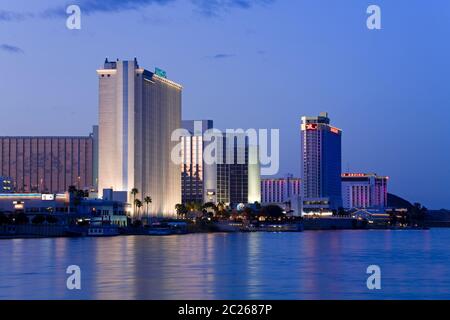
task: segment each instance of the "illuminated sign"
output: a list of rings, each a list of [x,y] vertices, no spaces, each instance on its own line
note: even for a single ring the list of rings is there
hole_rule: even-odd
[[[339,132],[340,132],[338,128],[332,127],[330,127],[330,130],[332,133],[339,134]]]
[[[367,174],[361,173],[346,173],[341,176],[345,177],[367,177]]]
[[[306,124],[306,130],[317,130],[318,126],[318,125],[314,123],[312,124]]]
[[[53,201],[55,198],[54,194],[42,194],[41,200],[42,199],[44,201]]]
[[[163,70],[158,68],[155,68],[155,74],[160,77],[167,79],[167,76],[166,71]]]

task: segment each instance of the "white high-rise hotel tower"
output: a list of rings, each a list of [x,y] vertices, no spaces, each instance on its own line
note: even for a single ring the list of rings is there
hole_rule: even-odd
[[[167,79],[165,73],[157,68],[154,73],[139,67],[136,59],[132,61],[120,61],[110,62],[106,60],[103,69],[97,70],[99,78],[99,189],[101,193],[104,188],[112,188],[116,191],[127,191],[131,203],[130,189],[137,188],[140,193],[135,197],[142,200],[147,196],[152,197],[152,202],[149,206],[149,214],[154,215],[175,215],[175,205],[181,202],[181,186],[179,166],[171,161],[171,152],[176,143],[171,141],[171,135],[173,131],[181,127],[181,102],[182,86]]]

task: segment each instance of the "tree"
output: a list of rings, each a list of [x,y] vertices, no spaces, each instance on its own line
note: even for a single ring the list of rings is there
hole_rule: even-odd
[[[149,204],[152,203],[152,198],[150,196],[146,196],[144,199],[144,201],[146,205],[146,216],[148,219],[149,213]]]
[[[142,221],[140,220],[135,220],[134,222],[133,220],[132,226],[135,228],[141,227],[142,225]]]
[[[134,204],[137,209],[137,217],[140,218],[140,210],[143,205],[142,201],[138,200],[140,199],[135,199]]]
[[[224,202],[222,201],[221,200],[218,204],[218,209],[219,211],[223,211],[226,210],[226,206]]]
[[[207,210],[207,212],[209,208],[210,209],[213,211],[214,215],[217,215],[218,209],[218,208],[215,204],[211,202],[208,202],[203,205],[203,209]]]
[[[268,206],[264,206],[261,210],[261,214],[266,217],[275,218],[280,218],[284,216],[283,209],[277,205],[266,205]]]
[[[77,194],[77,190],[76,186],[72,185],[71,184],[68,188],[69,198],[68,209],[68,213],[71,213],[72,211],[72,210],[71,206],[73,202],[77,202],[76,198],[75,200]]]
[[[46,221],[46,217],[43,215],[37,215],[32,219],[32,223],[36,225],[38,224],[42,224]]]
[[[190,202],[186,204],[186,206],[189,212],[190,211],[201,211],[202,209],[202,205],[200,203],[196,202]]]
[[[137,188],[132,188],[131,190],[131,194],[133,197],[133,213],[135,213],[136,209],[136,196],[139,192]]]
[[[244,213],[245,219],[250,220],[252,219],[254,215],[254,211],[251,209],[253,208],[251,208],[247,206],[248,207],[245,207],[243,211]]]
[[[0,214],[0,225],[9,224],[11,223],[11,221],[8,216],[6,216],[3,212],[1,213]]]
[[[339,207],[337,213],[338,216],[344,216],[348,215],[344,208],[343,207]]]
[[[20,213],[14,214],[13,217],[15,224],[21,225],[22,224],[27,224],[29,223],[29,219],[26,215],[25,213],[21,212]]]
[[[46,219],[47,223],[51,224],[55,224],[58,223],[59,219],[52,215],[47,215]]]
[[[89,194],[87,190],[82,190],[80,189],[76,191],[76,197],[79,199],[81,199],[89,196]]]
[[[389,224],[392,226],[396,226],[397,222],[397,212],[394,208],[393,210],[389,212]]]
[[[231,212],[227,210],[226,204],[222,201],[220,201],[217,206],[218,214],[218,216],[219,218],[227,220],[230,219],[231,213]]]
[[[418,226],[423,225],[428,209],[420,204],[421,203],[414,203],[412,207],[409,208],[407,214],[409,222],[412,226]]]
[[[176,213],[177,211],[177,216],[181,217],[185,217],[185,216],[188,212],[188,210],[184,204],[176,204],[175,207]]]

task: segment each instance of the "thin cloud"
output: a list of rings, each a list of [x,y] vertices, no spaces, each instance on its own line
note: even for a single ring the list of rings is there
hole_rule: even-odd
[[[227,59],[232,58],[236,56],[235,54],[220,53],[212,56],[209,56],[209,58],[216,59]]]
[[[0,11],[0,22],[6,22],[21,21],[26,19],[27,18],[33,17],[33,14],[29,13],[19,13],[11,11],[1,10]]]
[[[38,14],[22,13],[0,10],[0,21],[19,21],[37,16],[44,19],[61,17],[67,15],[66,8],[70,5],[74,4],[79,6],[83,14],[90,15],[100,13],[115,13],[132,10],[138,10],[153,5],[165,6],[181,0],[79,0],[75,0],[60,6],[50,8]],[[190,0],[198,12],[205,16],[212,17],[236,8],[241,9],[249,9],[257,5],[265,5],[273,2],[276,0]]]
[[[78,3],[83,13],[91,14],[101,12],[118,12],[128,10],[135,10],[151,5],[155,4],[160,5],[166,5],[170,3],[177,1],[175,0],[107,0],[109,1],[101,0],[80,0]]]
[[[242,9],[249,9],[256,5],[266,5],[271,3],[276,0],[191,0],[199,9],[200,13],[206,16],[210,17],[219,16],[223,11],[228,11],[235,8]]]
[[[66,8],[70,5],[74,4],[79,6],[81,10],[82,14],[86,14],[89,15],[99,13],[115,13],[123,11],[132,10],[137,10],[154,4],[161,5],[166,5],[173,2],[178,0],[79,0],[77,1],[72,1],[71,3],[67,2],[65,6],[50,8],[44,11],[41,15],[41,17],[46,18],[53,18],[62,16],[66,16]]]
[[[90,14],[100,12],[118,12],[128,10],[134,10],[149,6],[154,4],[163,6],[180,0],[107,0],[109,1],[101,0],[79,0],[77,4],[79,5],[83,12]],[[191,0],[192,3],[204,14],[209,16],[216,15],[222,11],[233,8],[248,9],[256,5],[264,5],[272,2],[275,0]]]
[[[16,54],[22,54],[25,52],[22,49],[16,46],[11,45],[7,44],[0,44],[0,50],[6,52]]]

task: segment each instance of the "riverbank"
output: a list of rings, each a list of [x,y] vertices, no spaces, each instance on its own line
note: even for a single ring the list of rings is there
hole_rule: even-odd
[[[179,235],[197,233],[206,233],[229,232],[233,233],[242,232],[292,232],[313,231],[336,230],[370,230],[377,229],[410,230],[425,229],[422,227],[402,227],[377,224],[371,224],[364,220],[345,217],[329,217],[325,218],[308,218],[290,222],[274,221],[257,222],[227,221],[202,221],[195,223],[182,220],[177,221],[152,223],[151,225],[134,227],[130,226],[121,228],[111,225],[72,226],[44,224],[40,225],[29,224],[25,225],[4,225],[0,226],[0,239],[33,238],[74,237],[99,237],[128,236],[132,235],[141,236],[156,236]]]

